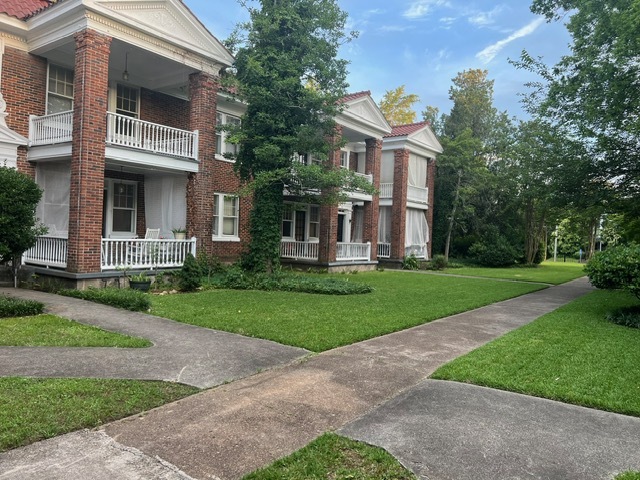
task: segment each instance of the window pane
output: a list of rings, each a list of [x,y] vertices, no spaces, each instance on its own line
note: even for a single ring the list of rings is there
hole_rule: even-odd
[[[235,227],[236,223],[236,219],[234,218],[224,218],[223,223],[223,235],[227,235],[232,236],[236,235],[236,231]]]
[[[113,209],[113,232],[131,232],[134,230],[132,228],[133,210]]]
[[[319,224],[317,223],[313,223],[313,222],[309,224],[309,237],[312,238],[317,238],[319,237],[318,232],[319,228]]]
[[[235,217],[236,215],[236,201],[237,199],[233,197],[225,197],[224,200],[224,216],[227,217]]]
[[[282,226],[282,237],[291,237],[292,235],[292,222],[290,221],[283,221]]]
[[[219,195],[214,195],[213,200],[214,200],[213,209],[213,235],[215,236],[219,235],[219,231],[218,224],[219,224],[218,207]]]
[[[318,222],[319,220],[319,207],[317,206],[311,206],[310,209],[310,221],[313,222]]]

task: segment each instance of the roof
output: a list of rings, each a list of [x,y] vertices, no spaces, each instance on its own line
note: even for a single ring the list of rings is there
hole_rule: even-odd
[[[421,122],[410,124],[394,126],[391,133],[385,136],[385,138],[394,137],[407,136],[412,134],[422,129],[426,126],[430,126],[428,121]]]
[[[367,90],[368,91],[364,91],[348,94],[341,99],[340,98],[339,103],[347,103],[360,98],[368,96],[371,96],[371,92]]]
[[[36,14],[54,4],[58,0],[2,0],[0,3],[0,12],[19,19],[24,20]]]

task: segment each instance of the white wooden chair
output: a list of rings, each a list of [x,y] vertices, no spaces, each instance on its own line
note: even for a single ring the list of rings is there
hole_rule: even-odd
[[[128,263],[134,266],[139,265],[143,265],[149,261],[150,255],[153,251],[153,246],[149,243],[144,242],[132,245],[128,253]],[[149,240],[159,239],[160,235],[160,228],[155,229],[147,228],[144,239]]]

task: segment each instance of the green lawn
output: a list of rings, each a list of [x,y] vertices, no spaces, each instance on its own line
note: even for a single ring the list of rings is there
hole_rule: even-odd
[[[271,340],[284,344],[302,347],[312,351],[319,352],[400,330],[540,289],[542,286],[515,282],[509,283],[485,279],[473,279],[386,271],[364,273],[341,277],[353,282],[367,283],[376,289],[373,293],[358,295],[336,296],[299,293],[225,290],[212,290],[189,294],[157,296],[152,299],[152,314],[192,324]]]
[[[547,283],[555,285],[561,284],[585,275],[583,271],[584,264],[569,262],[565,263],[561,262],[546,261],[536,267],[524,267],[520,266],[505,268],[492,268],[472,267],[452,268],[444,270],[444,273],[482,277],[506,279],[510,280]]]
[[[415,480],[415,476],[407,470],[385,450],[358,442],[333,434],[325,434],[302,449],[285,458],[278,460],[274,464],[245,476],[243,480],[300,480],[352,479],[365,480]]]
[[[76,347],[118,347],[125,348],[146,347],[153,345],[148,340],[121,335],[52,315],[45,314],[33,316],[0,319],[0,346],[43,346]]]
[[[640,480],[640,472],[636,471],[630,471],[620,474],[614,478],[616,479],[614,480]]]
[[[604,319],[608,310],[637,303],[637,299],[626,293],[599,290],[579,299],[440,368],[433,374],[433,378],[465,382],[542,397],[629,415],[640,416],[640,330],[613,324]]]
[[[9,377],[0,379],[0,451],[18,447],[33,442],[83,428],[91,428],[113,420],[144,411],[198,392],[197,388],[174,383],[118,380],[72,379],[38,379]]]

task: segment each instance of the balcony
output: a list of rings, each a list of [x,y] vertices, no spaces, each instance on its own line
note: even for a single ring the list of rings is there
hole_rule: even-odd
[[[428,204],[429,190],[428,188],[419,187],[408,185],[407,190],[407,201],[413,203]],[[393,183],[381,183],[380,188],[380,199],[393,199]]]
[[[378,258],[390,258],[391,254],[391,244],[389,243],[378,243]]]
[[[198,160],[198,131],[187,131],[153,123],[114,113],[107,112],[107,145],[126,148],[157,155],[163,155],[191,160]],[[33,147],[72,142],[73,122],[73,111],[68,111],[49,115],[30,117],[29,144]]]
[[[301,241],[288,240],[284,239],[281,242],[280,254],[281,258],[297,260],[308,260],[317,261],[319,257],[319,246],[318,242]],[[371,243],[359,243],[337,242],[336,261],[370,261],[371,257]]]

